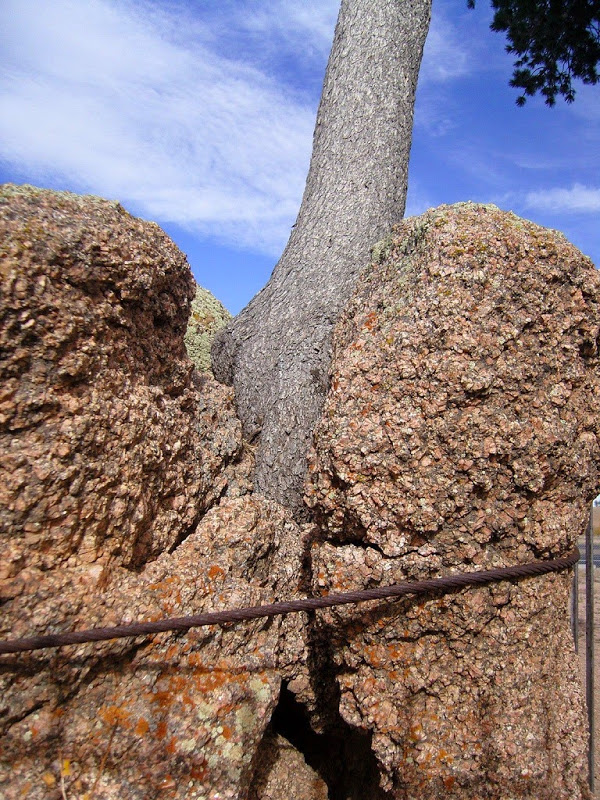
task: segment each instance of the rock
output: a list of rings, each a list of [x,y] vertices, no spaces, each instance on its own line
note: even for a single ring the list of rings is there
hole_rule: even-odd
[[[254,604],[293,595],[299,586],[304,535],[279,505],[249,494],[252,450],[243,446],[231,390],[194,371],[183,342],[194,284],[185,258],[156,225],[133,218],[118,205],[96,198],[5,185],[0,191],[0,345],[2,349],[0,393],[0,526],[3,550],[0,578],[0,639],[191,614],[200,610]],[[82,798],[245,797],[253,771],[253,759],[279,695],[280,663],[294,661],[294,647],[303,647],[300,620],[285,624],[278,618],[233,626],[47,650],[0,659],[0,795],[4,798]]]
[[[100,797],[104,800],[163,798],[245,799],[254,770],[254,759],[280,693],[279,650],[283,622],[278,617],[233,625],[192,629],[184,634],[168,633],[36,652],[2,660],[0,734],[0,795],[7,800],[62,798],[61,780],[67,797]],[[44,631],[67,630],[191,614],[223,608],[256,605],[298,594],[303,537],[287,512],[274,502],[250,495],[225,500],[206,514],[197,529],[172,553],[163,554],[138,574],[117,566],[107,572],[89,565],[44,572],[27,571],[28,593],[3,606],[0,638]]]
[[[212,372],[210,353],[211,346],[217,332],[227,324],[232,317],[228,310],[207,290],[197,285],[191,305],[191,311],[184,339],[187,352],[191,360],[200,372]]]
[[[306,762],[302,754],[283,736],[275,734],[268,734],[263,741],[260,760],[257,767],[248,800],[285,800],[290,797],[296,800],[328,800],[329,796],[326,783]]]
[[[558,234],[491,207],[464,204],[440,208],[401,223],[380,247],[335,330],[331,385],[311,456],[307,498],[322,532],[312,549],[314,591],[339,591],[520,563],[567,553],[585,526],[590,504],[600,484],[598,339],[600,331],[600,278],[593,264]],[[411,600],[319,612],[317,626],[321,641],[328,643],[341,694],[339,710],[348,724],[370,732],[384,787],[397,800],[501,798],[571,800],[590,797],[586,783],[586,737],[583,703],[569,626],[569,574],[563,573]]]
[[[0,520],[4,546],[0,577],[0,593],[8,593],[23,566],[44,570],[79,564],[119,564],[135,570],[178,543],[226,489],[225,467],[242,453],[241,426],[234,412],[232,392],[208,377],[195,375],[182,343],[195,284],[184,256],[156,225],[133,218],[118,205],[96,198],[7,185],[0,190],[1,271],[0,346],[4,355],[0,367],[0,447],[3,477],[0,487]]]

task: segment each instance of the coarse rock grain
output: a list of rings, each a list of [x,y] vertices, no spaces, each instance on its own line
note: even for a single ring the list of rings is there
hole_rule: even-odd
[[[5,667],[0,678],[0,795],[8,800],[26,797],[36,800],[61,799],[61,775],[68,798],[94,796],[108,800],[148,800],[158,798],[245,800],[252,776],[255,756],[279,694],[280,679],[278,664],[282,622],[278,617],[236,625],[192,629],[184,634],[168,633],[36,652],[3,659]],[[2,609],[0,637],[185,615],[230,607],[256,605],[292,596],[298,593],[303,536],[285,509],[257,495],[227,499],[207,513],[196,530],[172,554],[164,553],[138,575],[118,566],[106,573],[94,564],[44,572],[29,570],[29,592],[19,601],[8,602]]]
[[[189,614],[201,610],[260,603],[292,595],[300,583],[303,534],[277,504],[250,495],[253,450],[243,445],[231,390],[194,370],[183,341],[194,285],[185,257],[156,225],[133,218],[117,204],[96,198],[8,185],[0,188],[0,454],[0,531],[3,558],[0,567],[0,638],[4,639]],[[244,798],[252,774],[253,758],[279,693],[278,659],[294,661],[293,648],[303,646],[301,617],[280,637],[281,620],[263,620],[239,626],[41,651],[2,659],[0,678],[0,795],[4,798],[188,798]]]
[[[232,316],[222,303],[218,300],[207,290],[198,285],[195,290],[195,295],[192,300],[190,315],[184,338],[187,353],[197,369],[201,372],[212,372],[210,350],[216,334],[221,329],[231,320]]]
[[[336,330],[330,390],[311,455],[307,499],[322,532],[312,549],[314,591],[339,591],[525,562],[568,552],[585,524],[590,502],[600,486],[598,427],[600,416],[600,278],[592,263],[558,234],[486,205],[461,204],[434,210],[398,225],[391,237],[380,244]],[[340,712],[349,724],[372,732],[383,785],[397,800],[456,798],[463,800],[572,800],[589,797],[586,781],[586,737],[582,697],[568,621],[569,575],[563,573],[436,596],[318,613],[321,640],[328,642],[341,693]]]
[[[306,762],[302,754],[286,739],[280,735],[268,733],[263,740],[260,754],[248,800],[285,800],[289,798],[295,800],[328,800],[329,796],[327,785],[323,780]]]
[[[182,343],[195,284],[184,256],[156,225],[133,218],[117,204],[91,197],[7,185],[0,190],[1,289],[0,318],[0,451],[1,455],[0,516],[3,556],[0,568],[0,595],[17,593],[21,568],[45,570],[83,563],[113,563],[136,569],[178,543],[226,489],[225,467],[242,453],[241,426],[234,412],[232,393],[207,376],[196,375]]]

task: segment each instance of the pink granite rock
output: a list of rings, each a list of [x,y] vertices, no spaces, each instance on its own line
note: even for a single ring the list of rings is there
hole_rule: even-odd
[[[16,591],[13,580],[24,565],[46,570],[81,562],[98,563],[103,560],[139,569],[147,560],[176,545],[225,490],[224,467],[241,453],[241,428],[234,411],[232,393],[209,378],[192,378],[193,369],[182,342],[195,285],[184,256],[156,225],[133,218],[117,204],[95,198],[8,185],[0,190],[1,277],[0,340],[3,356],[0,368],[0,445],[3,479],[0,483],[0,521],[4,557],[0,569],[0,595]]]
[[[156,225],[135,219],[117,205],[99,199],[7,185],[0,190],[0,343],[3,353],[0,375],[0,534],[4,553],[0,567],[0,639],[190,614],[209,609],[256,604],[293,595],[299,588],[304,535],[279,505],[249,494],[253,452],[242,441],[231,390],[195,373],[182,343],[194,285],[185,258]],[[4,798],[60,799],[245,798],[251,782],[255,757],[280,691],[279,659],[293,662],[295,643],[303,644],[299,617],[283,640],[281,619],[95,644],[2,657],[0,668],[0,795]]]
[[[197,628],[183,634],[168,633],[3,657],[0,681],[0,795],[7,800],[62,798],[61,783],[68,797],[143,800],[150,798],[206,798],[212,800],[245,800],[251,784],[257,753],[280,692],[279,652],[282,629],[281,617],[220,627]],[[231,607],[257,605],[297,594],[303,545],[302,534],[283,508],[259,495],[227,499],[207,513],[198,527],[172,554],[165,553],[137,574],[116,565],[107,573],[91,565],[26,575],[31,584],[19,603],[10,603],[2,609],[0,638],[41,630],[67,630],[184,615]]]
[[[302,754],[283,736],[274,734],[267,734],[264,739],[252,786],[248,800],[283,800],[288,797],[297,800],[329,800],[328,786],[314,769],[307,764]]]
[[[330,390],[311,456],[307,499],[321,528],[321,540],[312,545],[314,590],[339,591],[531,561],[567,553],[585,526],[590,503],[600,487],[600,375],[598,355],[600,328],[600,278],[593,265],[561,236],[492,207],[464,204],[440,208],[401,223],[389,240],[380,244],[336,330]],[[569,625],[569,573],[415,599],[319,613],[321,640],[329,642],[341,692],[340,711],[347,723],[370,732],[384,787],[396,800],[433,800],[441,797],[465,800],[574,800],[587,797],[585,716]]]

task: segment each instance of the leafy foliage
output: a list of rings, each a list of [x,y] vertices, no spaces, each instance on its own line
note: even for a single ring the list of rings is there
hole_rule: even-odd
[[[544,97],[547,105],[554,106],[557,96],[562,95],[568,103],[573,102],[575,95],[572,79],[579,79],[585,84],[595,84],[599,81],[598,64],[600,60],[600,0],[491,0],[495,13],[490,29],[499,32],[506,31],[508,42],[506,51],[517,55],[510,86],[524,90],[516,102],[521,106],[525,104],[527,96],[533,96],[538,90]],[[475,0],[467,0],[470,8],[475,7]]]

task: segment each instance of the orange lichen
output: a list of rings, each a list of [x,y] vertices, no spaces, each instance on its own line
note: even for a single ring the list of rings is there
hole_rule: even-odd
[[[149,587],[152,590],[163,592],[167,590],[170,584],[175,580],[175,576],[169,576],[161,581],[154,583],[150,584]]]
[[[159,691],[154,693],[150,695],[151,702],[156,704],[160,709],[164,709],[171,705],[172,705],[174,699],[172,691]]]
[[[234,674],[225,670],[216,670],[210,673],[204,672],[200,672],[193,675],[193,681],[196,688],[200,693],[211,691],[215,689],[231,683],[238,683],[243,682],[245,673],[240,675]]]
[[[164,720],[159,722],[156,728],[156,735],[158,739],[164,739],[167,733],[167,724]]]
[[[188,682],[186,678],[180,675],[173,675],[169,677],[169,689],[173,692],[179,692],[183,690],[187,686]]]
[[[144,736],[148,732],[149,728],[149,724],[145,718],[140,718],[137,723],[135,729],[135,733],[139,736]]]
[[[378,320],[378,315],[374,312],[370,312],[362,326],[363,331],[365,329],[369,331],[373,330],[377,326]]]
[[[216,565],[212,565],[208,571],[208,575],[211,580],[216,580],[216,579],[225,575],[224,570],[220,566]]]
[[[366,659],[372,667],[379,667],[383,665],[384,661],[380,655],[379,648],[375,647],[365,647],[364,654],[365,652]]]
[[[98,711],[98,715],[107,725],[114,726],[120,725],[125,728],[130,728],[130,713],[125,710],[122,706],[112,705],[110,706],[103,707]]]

